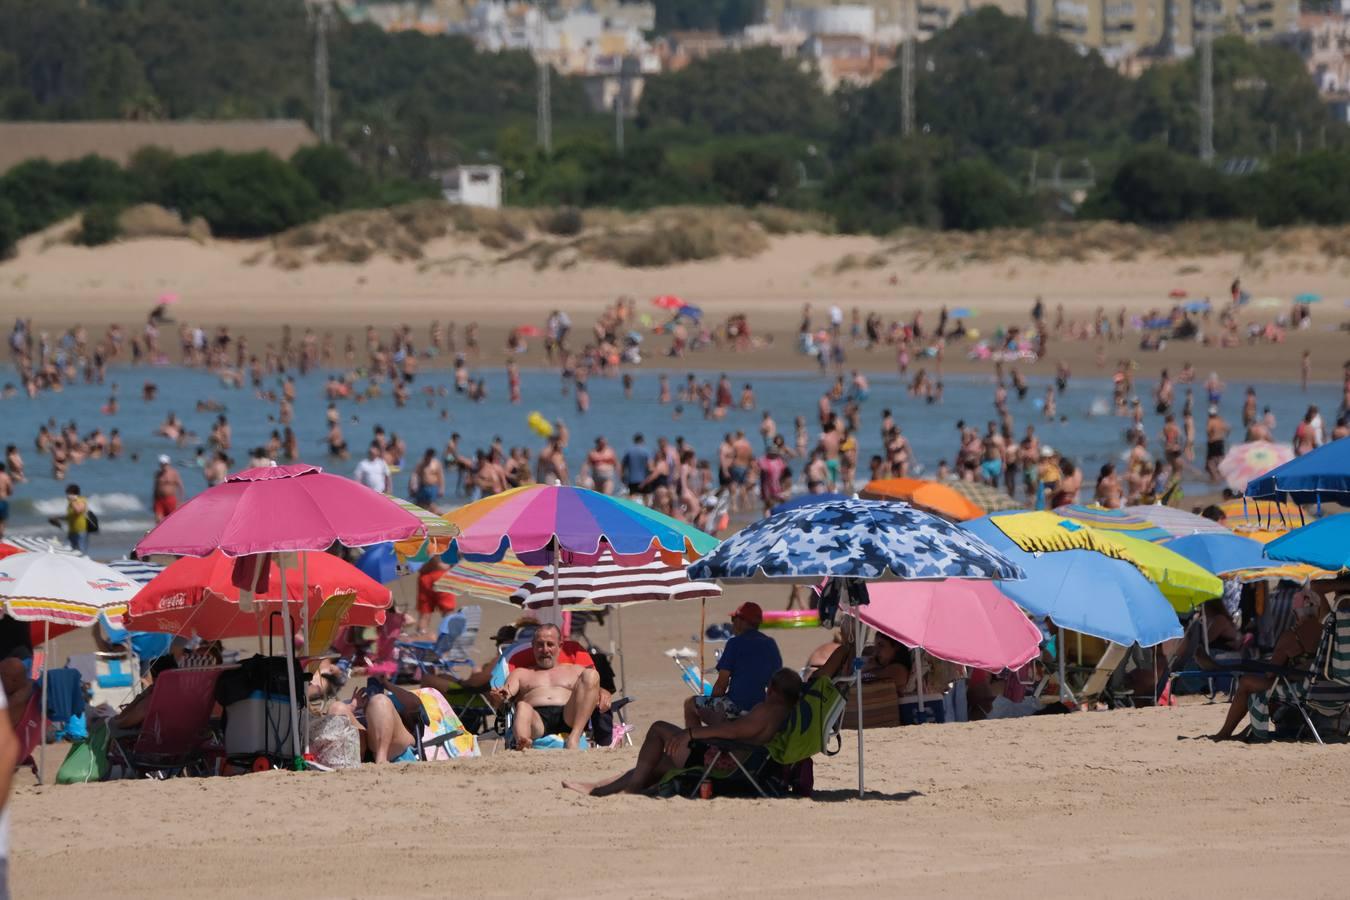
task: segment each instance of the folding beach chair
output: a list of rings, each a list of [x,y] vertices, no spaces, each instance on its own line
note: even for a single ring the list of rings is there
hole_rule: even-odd
[[[215,701],[216,685],[223,668],[199,668],[166,671],[157,675],[141,729],[113,735],[109,750],[128,771],[161,778],[184,773],[202,761],[203,751],[215,738],[209,724]]]
[[[67,665],[79,671],[88,692],[88,706],[95,707],[105,705],[116,708],[129,701],[139,690],[140,662],[134,654],[122,652],[96,652],[69,656]]]
[[[477,606],[468,606],[442,617],[436,641],[399,641],[396,645],[403,658],[419,671],[449,672],[459,667],[473,668],[474,662],[472,654],[481,627],[482,609]]]
[[[423,706],[425,720],[414,729],[415,749],[418,759],[424,761],[445,760],[481,756],[476,735],[467,731],[444,696],[432,688],[420,688],[415,691]]]
[[[15,728],[19,751],[16,761],[16,768],[27,765],[36,777],[39,773],[35,752],[42,744],[41,707],[40,691],[35,687],[25,708],[24,714]]]
[[[688,796],[696,797],[704,783],[715,777],[715,771],[719,769],[737,774],[762,798],[783,797],[789,790],[791,769],[819,754],[833,755],[839,752],[841,741],[840,731],[846,706],[846,692],[852,684],[852,678],[831,679],[819,678],[807,685],[802,696],[779,732],[768,744],[763,746],[741,742],[715,739],[703,742],[708,746],[704,765]],[[733,763],[734,769],[727,770],[726,761]]]
[[[1297,740],[1309,732],[1318,744],[1325,744],[1323,732],[1337,738],[1345,738],[1350,725],[1350,602],[1338,597],[1324,628],[1312,670],[1306,671],[1265,667],[1254,664],[1243,665],[1243,670],[1274,676],[1275,682],[1267,692],[1250,694],[1248,710],[1252,733],[1267,738],[1282,736]],[[1285,710],[1297,711],[1299,717],[1287,731],[1290,715],[1280,715]]]

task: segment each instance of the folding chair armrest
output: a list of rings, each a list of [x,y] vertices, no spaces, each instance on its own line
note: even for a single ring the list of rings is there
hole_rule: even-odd
[[[422,739],[422,746],[426,748],[439,749],[445,744],[467,733],[461,728],[428,738]]]
[[[1298,669],[1284,666],[1276,666],[1258,661],[1245,661],[1231,664],[1226,667],[1231,673],[1270,675],[1295,680],[1305,679],[1316,675],[1315,671]]]
[[[764,745],[729,739],[694,739],[715,749],[727,752],[756,751],[764,749]]]

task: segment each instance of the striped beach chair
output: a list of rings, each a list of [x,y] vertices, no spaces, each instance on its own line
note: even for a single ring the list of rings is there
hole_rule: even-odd
[[[1301,678],[1286,672],[1275,673],[1275,683],[1268,691],[1249,696],[1248,712],[1253,732],[1268,737],[1275,736],[1276,724],[1271,713],[1272,704],[1282,704],[1297,710],[1303,722],[1294,737],[1303,737],[1305,728],[1319,744],[1324,744],[1323,731],[1334,732],[1340,737],[1346,734],[1346,720],[1350,715],[1350,603],[1344,598],[1338,598],[1328,619],[1320,642],[1313,669]]]

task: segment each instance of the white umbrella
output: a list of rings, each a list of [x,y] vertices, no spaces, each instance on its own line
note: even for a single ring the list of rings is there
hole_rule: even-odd
[[[0,559],[0,600],[6,613],[16,620],[45,623],[44,645],[50,638],[50,626],[86,627],[95,623],[101,613],[120,616],[140,587],[135,581],[113,569],[81,555],[59,552],[23,552]],[[48,679],[44,676],[41,703],[41,735],[45,747]]]

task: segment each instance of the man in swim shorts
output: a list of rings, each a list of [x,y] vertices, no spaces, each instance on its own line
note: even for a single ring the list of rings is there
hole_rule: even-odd
[[[161,522],[177,509],[184,489],[180,475],[174,467],[169,455],[160,455],[158,459],[158,468],[154,476],[153,491],[153,509],[156,521]]]
[[[515,700],[513,727],[516,750],[528,749],[539,738],[553,734],[563,734],[566,749],[579,749],[581,738],[600,700],[599,676],[596,669],[559,661],[562,644],[560,629],[555,625],[546,624],[537,627],[531,646],[534,657],[533,666],[514,668],[503,687],[489,692],[487,697],[494,707]]]

